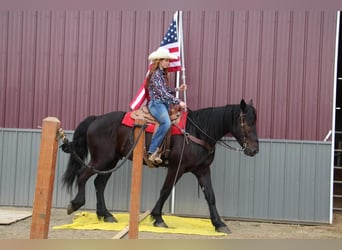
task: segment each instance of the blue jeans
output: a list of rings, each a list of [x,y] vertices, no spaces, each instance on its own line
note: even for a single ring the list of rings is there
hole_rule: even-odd
[[[154,117],[159,123],[160,124],[155,134],[153,135],[151,143],[149,147],[148,153],[154,153],[161,144],[164,138],[171,126],[171,121],[168,112],[168,105],[160,101],[156,100],[151,100],[148,104],[148,106],[149,110]]]

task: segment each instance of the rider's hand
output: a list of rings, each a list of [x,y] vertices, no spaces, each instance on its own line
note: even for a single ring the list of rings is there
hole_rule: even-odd
[[[187,106],[185,102],[182,101],[178,104],[182,107],[180,108],[186,109]]]
[[[187,90],[187,85],[186,84],[182,84],[178,89],[181,91],[183,91]]]

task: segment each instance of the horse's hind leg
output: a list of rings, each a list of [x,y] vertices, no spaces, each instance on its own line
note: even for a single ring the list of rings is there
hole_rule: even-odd
[[[93,171],[90,169],[82,169],[80,175],[79,173],[77,181],[78,191],[75,197],[70,203],[67,210],[67,213],[70,214],[75,211],[76,211],[85,204],[85,186],[88,179],[93,175]]]
[[[104,191],[107,183],[111,175],[112,174],[107,174],[105,175],[99,175],[95,178],[94,183],[96,192],[97,204],[96,211],[98,218],[104,218],[105,223],[106,222],[117,222],[117,221],[111,213],[107,210],[104,197]]]

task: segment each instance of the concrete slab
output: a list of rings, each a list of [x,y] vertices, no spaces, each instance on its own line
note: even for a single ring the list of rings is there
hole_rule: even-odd
[[[27,218],[31,216],[32,216],[32,211],[19,209],[9,208],[0,208],[0,225],[9,225],[16,222]]]

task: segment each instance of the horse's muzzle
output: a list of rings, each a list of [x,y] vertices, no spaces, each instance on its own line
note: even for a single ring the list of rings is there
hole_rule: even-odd
[[[257,145],[253,147],[246,147],[244,151],[245,154],[252,157],[256,155],[257,153],[258,155],[259,150],[259,146]]]

